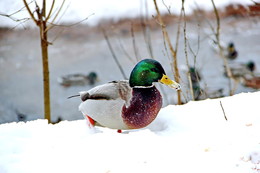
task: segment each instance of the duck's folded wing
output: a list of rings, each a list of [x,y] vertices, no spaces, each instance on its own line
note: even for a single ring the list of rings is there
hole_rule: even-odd
[[[127,126],[125,125],[121,116],[122,112],[122,108],[125,104],[127,107],[131,99],[132,90],[127,81],[115,81],[102,85],[98,86],[88,91],[79,93],[83,102],[80,104],[79,109],[83,114],[85,116],[91,117],[97,123],[101,126],[108,127],[116,129],[127,129]]]
[[[129,85],[128,81],[124,80],[120,80],[122,81],[115,81],[100,85],[88,91],[86,91],[80,92],[80,96],[82,101],[85,101],[89,99],[100,100],[100,99],[105,100],[115,100],[121,98],[123,101],[124,99],[127,105],[128,105],[130,101],[132,93],[132,90],[130,86]]]

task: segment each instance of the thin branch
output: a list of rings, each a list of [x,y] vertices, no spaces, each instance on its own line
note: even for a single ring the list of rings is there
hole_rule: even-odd
[[[24,23],[31,19],[30,17],[28,18],[24,18],[18,19],[12,16],[14,15],[22,11],[24,11],[22,10],[26,8],[25,6],[20,9],[10,14],[6,14],[0,13],[0,17],[1,16],[7,17],[15,22],[19,22],[18,24],[11,28],[9,29],[12,30],[20,25],[22,25],[25,30],[27,28],[22,24]],[[28,3],[28,5],[32,3],[34,1],[32,1]]]
[[[194,66],[195,66],[197,58],[200,48],[200,43],[201,39],[200,38],[200,24],[198,24],[198,32],[197,45],[197,49],[195,53],[191,47],[189,40],[188,42],[188,46],[191,53],[193,54],[194,58]]]
[[[148,50],[149,53],[151,58],[154,59],[152,46],[151,42],[151,38],[150,27],[149,23],[147,23],[148,19],[148,8],[147,1],[145,1],[145,16],[144,18],[141,13],[141,24],[144,38],[144,39],[147,46]]]
[[[163,5],[165,6],[169,14],[171,15],[170,8],[171,10],[171,5],[169,5],[169,7],[165,4],[164,0],[162,0]]]
[[[37,20],[35,18],[29,7],[27,2],[25,1],[27,0],[23,0],[25,6],[31,18],[35,23],[37,26],[39,24]]]
[[[188,70],[190,66],[189,63],[188,57],[187,46],[187,41],[186,26],[186,15],[184,7],[184,0],[182,0],[182,6],[181,10],[183,14],[184,24],[183,30],[184,38],[184,48],[186,63]],[[190,85],[190,91],[192,98],[192,100],[195,100],[193,89],[193,84],[191,80],[191,74],[189,69],[187,75],[188,76],[188,80]]]
[[[109,39],[106,33],[104,28],[102,28],[102,31],[106,41],[111,52],[112,56],[116,63],[119,68],[120,71],[124,78],[125,79],[127,79],[126,74],[125,74],[123,69],[118,60],[110,43]]]
[[[193,56],[194,60],[193,65],[196,70],[196,64],[197,58],[200,48],[200,24],[198,24],[198,31],[199,29],[198,33],[197,44],[197,48],[196,52],[194,52],[190,44],[189,39],[188,41],[188,45],[189,49]],[[200,80],[197,72],[194,74],[197,76],[195,76],[198,82]],[[200,92],[202,92],[202,89],[200,89]],[[192,94],[194,95],[194,91]]]
[[[13,17],[11,16],[13,15],[4,14],[0,13],[0,17],[1,16],[9,18],[15,22],[19,22],[23,21],[21,22],[27,21],[31,18],[27,18],[17,19]]]
[[[215,35],[219,50],[220,50],[220,55],[222,58],[224,62],[225,70],[226,68],[227,75],[229,78],[229,89],[230,95],[233,95],[233,91],[234,92],[231,88],[231,80],[233,77],[227,61],[225,57],[224,56],[223,52],[223,48],[220,44],[220,18],[218,12],[218,11],[215,5],[214,0],[211,0],[214,10],[215,16],[216,16],[217,24],[217,29]]]
[[[47,17],[46,16],[46,21],[47,23],[52,13],[54,7],[55,1],[56,0],[53,0],[52,3],[50,10]]]
[[[119,39],[118,38],[120,48],[121,48],[123,52],[130,61],[134,64],[136,63],[133,59],[128,53],[124,47],[121,40]]]
[[[55,21],[59,14],[64,5],[65,1],[66,0],[63,0],[63,1],[58,11],[55,15],[51,23],[55,23]],[[48,28],[50,27],[47,27],[46,31],[47,30],[48,32],[49,29]],[[51,15],[51,14],[50,13],[50,15]]]
[[[45,15],[46,11],[46,0],[42,0],[44,1],[41,3],[43,3],[42,8],[41,15],[44,17],[46,17],[46,13]],[[46,20],[45,19],[45,21],[46,21]]]
[[[214,0],[211,0],[213,7],[217,22],[217,27],[216,34],[215,32],[217,42],[220,48],[222,49],[222,47],[220,45],[220,41],[219,37],[220,33],[220,20],[219,16],[218,11],[215,5]]]
[[[220,100],[220,105],[222,109],[224,116],[225,120],[228,121],[227,117],[226,116],[225,111],[223,107],[222,102]]]
[[[175,73],[174,72],[174,77],[177,83],[179,83],[180,78],[177,62],[177,54],[172,45],[167,31],[166,28],[166,27],[163,21],[157,4],[156,0],[154,0],[154,3],[155,7],[158,17],[159,23],[161,27],[163,33],[163,37],[164,36],[170,50],[171,54],[173,58],[174,71]],[[181,104],[180,90],[177,91],[178,97],[178,104]]]
[[[13,27],[9,29],[12,30],[19,26],[20,25],[22,25],[25,30],[27,28],[22,24],[30,20],[30,18],[26,18],[22,19],[25,20],[20,22],[19,20],[19,23]]]
[[[139,61],[139,60],[138,56],[139,57],[138,53],[139,55],[138,50],[136,44],[134,32],[133,25],[133,23],[131,23],[131,33],[133,45],[135,56],[137,61]]]
[[[61,27],[70,27],[75,26],[82,23],[83,22],[89,19],[90,16],[94,15],[94,13],[85,18],[80,21],[79,21],[75,23],[66,25],[64,24],[60,24],[48,23],[52,25],[52,27],[56,26]],[[49,30],[50,29],[52,29],[50,27],[46,29],[49,29],[45,31],[45,32]]]
[[[53,23],[59,23],[60,21],[66,13],[70,6],[71,1],[70,3],[69,1],[69,3],[66,7],[64,11],[63,10],[62,14],[60,14],[61,12],[60,10],[59,15],[59,19],[55,20],[57,21]],[[62,9],[64,8],[63,6]],[[58,9],[58,11],[59,11],[59,10]]]
[[[50,45],[51,43],[51,45],[58,39],[61,34],[65,29],[63,28],[60,30],[59,31],[56,35],[52,40],[52,41],[49,42]]]
[[[42,19],[42,15],[40,11],[40,7],[38,5],[36,1],[35,2],[36,10],[35,10],[37,14],[38,18],[38,21],[40,22],[44,21]]]
[[[20,9],[10,14],[6,14],[0,13],[0,15],[6,17],[10,18],[15,21],[19,21],[18,22],[24,19],[28,19],[29,18],[18,19],[14,19],[14,17],[11,17],[14,15],[24,10],[24,8],[27,8],[25,6]],[[34,1],[32,1],[27,4],[29,5]]]

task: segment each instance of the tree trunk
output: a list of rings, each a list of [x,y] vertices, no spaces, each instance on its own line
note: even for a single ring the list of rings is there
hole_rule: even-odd
[[[42,56],[43,74],[44,100],[44,116],[48,121],[49,124],[51,121],[50,116],[51,118],[51,112],[50,95],[50,91],[49,74],[48,56],[48,41],[47,32],[45,32],[46,28],[46,21],[41,21],[40,27],[41,41]]]

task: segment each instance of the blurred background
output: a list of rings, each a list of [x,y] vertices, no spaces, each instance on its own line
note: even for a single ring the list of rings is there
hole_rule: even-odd
[[[153,0],[98,0],[94,1],[86,0],[56,1],[48,25],[52,27],[48,30],[50,85],[51,109],[53,123],[63,120],[75,120],[83,118],[77,107],[81,102],[80,98],[66,99],[70,96],[104,83],[115,80],[127,78],[135,64],[142,59],[151,58],[158,60],[163,66],[170,77],[174,79],[173,58],[165,39]],[[182,11],[182,2],[173,0],[157,0],[158,6],[172,44],[177,53],[178,68],[180,75],[180,83],[182,87],[181,100],[183,104],[191,100],[199,100],[229,96],[231,89],[233,94],[244,92],[256,92],[260,87],[259,77],[260,55],[260,9],[259,2],[251,0],[214,0],[219,16],[219,43],[216,37],[218,22],[211,0],[186,0]],[[23,2],[14,0],[0,0],[0,7],[0,123],[34,120],[44,117],[42,64],[39,29],[30,18]],[[177,103],[177,95],[175,91],[159,84],[158,87],[164,98],[164,106]],[[41,10],[42,1],[27,1],[32,12],[36,17],[36,3]],[[225,67],[227,63],[232,73],[232,79],[228,78]],[[46,5],[46,11],[50,11],[52,1],[48,1]]]

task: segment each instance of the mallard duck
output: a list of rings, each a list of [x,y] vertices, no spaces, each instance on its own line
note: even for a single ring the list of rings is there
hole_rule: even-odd
[[[198,83],[199,83],[200,79],[201,81],[201,76],[198,70],[194,67],[189,67],[190,77],[191,75],[191,80],[193,84]]]
[[[238,54],[237,50],[236,50],[233,42],[230,42],[227,47],[226,58],[232,60],[236,59],[238,55]]]
[[[236,51],[235,46],[233,42],[227,43],[229,44],[221,42],[220,41],[220,46],[223,52],[224,57],[229,60],[233,60],[237,58],[238,54],[237,49]],[[215,52],[219,53],[220,51],[217,41],[216,42],[213,38],[209,43]]]
[[[95,87],[87,91],[79,92],[79,94],[74,96],[80,96],[83,102],[79,105],[79,109],[87,120],[90,127],[97,125],[114,129],[118,129],[118,131],[130,129],[139,129],[147,126],[155,119],[162,106],[162,96],[153,83],[159,82],[177,90],[180,89],[180,85],[174,81],[171,80],[166,74],[162,66],[158,61],[150,59],[145,59],[136,64],[130,75],[129,81],[125,80],[114,81],[101,85]]]
[[[57,80],[60,84],[61,85],[65,87],[67,87],[77,85],[84,85],[88,84],[90,85],[94,85],[97,80],[97,74],[95,72],[91,72],[87,75],[78,73],[74,74],[70,74],[65,76],[59,77]]]
[[[237,79],[244,78],[250,78],[255,75],[253,73],[256,67],[255,68],[255,63],[252,61],[250,61],[246,63],[234,64],[230,64],[230,67],[229,65],[233,78]],[[227,76],[226,72],[225,75],[226,76]]]
[[[191,80],[193,93],[194,95],[194,100],[199,100],[199,99],[201,95],[203,90],[200,87],[201,76],[198,70],[194,67],[189,67],[189,72]]]

